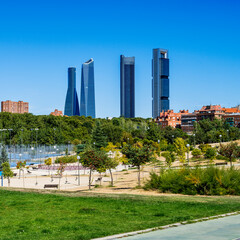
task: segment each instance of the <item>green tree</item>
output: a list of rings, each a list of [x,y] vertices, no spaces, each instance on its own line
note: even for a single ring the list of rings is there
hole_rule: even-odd
[[[180,162],[184,163],[186,159],[184,158],[186,158],[185,154],[187,151],[186,143],[185,143],[184,139],[180,138],[176,138],[174,141],[174,145],[175,151],[180,161]]]
[[[83,166],[88,168],[90,169],[89,180],[89,190],[91,189],[91,185],[92,171],[97,170],[95,171],[102,172],[106,171],[107,165],[106,167],[106,163],[108,159],[107,153],[103,151],[95,148],[88,147],[81,155],[81,162]]]
[[[193,149],[191,153],[194,158],[200,158],[202,154],[201,150],[197,148]]]
[[[13,173],[10,167],[10,166],[9,162],[6,162],[2,163],[2,169],[4,178],[7,178],[8,180],[8,188],[10,185],[10,178],[13,177]]]
[[[219,151],[219,154],[227,158],[230,163],[230,164],[232,168],[232,163],[235,159],[240,157],[240,149],[237,143],[232,142],[230,143],[225,145],[221,144]]]
[[[131,165],[136,166],[138,169],[138,183],[139,187],[141,185],[140,174],[141,170],[141,166],[147,163],[153,161],[154,153],[153,149],[148,147],[149,146],[142,146],[141,148],[141,144],[133,146],[134,145],[127,144],[123,147],[122,152],[126,157]]]
[[[216,149],[211,147],[212,148],[207,148],[207,149],[204,155],[205,158],[210,160],[214,160],[216,157],[217,153]]]
[[[94,143],[95,147],[99,149],[103,147],[106,147],[107,145],[107,137],[104,133],[103,129],[100,123],[101,122],[97,122],[92,134],[92,143]]]
[[[168,166],[170,168],[172,164],[176,159],[175,153],[172,151],[168,151],[161,154],[161,157],[162,155],[165,159],[166,163]]]
[[[2,168],[2,164],[9,161],[8,156],[6,149],[7,148],[3,145],[1,150],[0,161],[0,171]]]

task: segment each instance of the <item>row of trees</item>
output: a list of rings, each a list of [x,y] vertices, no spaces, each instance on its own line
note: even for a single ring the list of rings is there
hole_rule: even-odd
[[[106,119],[93,119],[90,117],[79,116],[65,117],[46,115],[38,116],[30,114],[13,114],[4,112],[0,114],[0,134],[1,142],[7,144],[22,144],[48,144],[64,144],[73,143],[78,144],[80,140],[82,144],[96,143],[96,145],[106,146],[108,142],[121,146],[123,145],[123,142],[131,144],[146,139],[151,140],[155,142],[160,141],[162,149],[171,148],[176,138],[182,138],[193,145],[195,144],[225,141],[240,139],[240,133],[239,128],[231,127],[226,122],[216,119],[212,121],[208,120],[203,120],[195,124],[194,134],[190,136],[185,133],[180,129],[175,129],[171,127],[163,128],[160,127],[150,119],[135,118],[133,119],[118,118]]]

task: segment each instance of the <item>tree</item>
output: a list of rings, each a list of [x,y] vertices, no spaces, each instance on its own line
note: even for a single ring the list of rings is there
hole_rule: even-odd
[[[207,148],[206,153],[205,151],[204,157],[207,159],[212,160],[216,158],[217,153],[216,149],[211,147],[212,148]]]
[[[20,178],[20,174],[22,170],[23,176],[23,187],[25,187],[24,176],[24,169],[26,166],[26,159],[25,161],[21,162],[23,161],[18,161],[16,167],[18,170],[19,168],[19,180]]]
[[[221,144],[219,151],[219,154],[227,158],[230,163],[230,164],[232,168],[232,163],[235,159],[240,157],[240,150],[239,146],[235,143],[231,142],[231,143],[225,145]]]
[[[106,147],[107,145],[107,138],[99,121],[95,123],[97,124],[96,125],[93,131],[92,136],[92,143],[96,143],[94,144],[96,148],[101,149],[99,148]]]
[[[83,166],[88,168],[90,169],[89,180],[89,190],[91,189],[91,185],[92,171],[97,170],[95,171],[102,172],[106,171],[106,162],[108,157],[106,153],[103,151],[93,148],[89,147],[82,153],[81,158],[81,162]]]
[[[50,158],[48,158],[44,160],[44,163],[48,166],[49,170],[49,176],[50,174],[50,167],[52,163],[52,159]]]
[[[140,176],[141,166],[147,163],[148,162],[152,161],[152,160],[154,153],[152,149],[147,146],[142,146],[141,148],[140,143],[137,147],[135,144],[135,146],[128,144],[127,144],[123,147],[122,152],[126,157],[131,165],[136,166],[138,169],[138,183],[139,187],[141,185]]]
[[[176,138],[174,141],[174,145],[175,151],[180,161],[180,162],[184,163],[186,159],[184,158],[186,157],[185,154],[187,151],[187,149],[184,139],[180,138]]]
[[[193,149],[191,153],[193,157],[198,158],[200,158],[202,154],[201,150],[197,148],[196,148],[194,149]]]
[[[6,162],[2,163],[2,169],[4,178],[7,178],[8,180],[8,188],[10,185],[10,178],[13,177],[13,173],[10,167],[10,166],[9,162]]]
[[[166,163],[168,165],[169,169],[174,161],[175,161],[176,157],[174,152],[172,151],[169,151],[165,152],[161,154],[165,159]]]
[[[0,163],[0,169],[2,169],[2,164],[9,161],[8,156],[6,149],[7,148],[3,145],[1,150]]]

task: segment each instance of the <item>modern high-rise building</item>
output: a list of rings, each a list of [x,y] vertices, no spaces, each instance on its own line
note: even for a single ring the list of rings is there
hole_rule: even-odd
[[[152,70],[152,117],[155,118],[160,115],[160,112],[169,110],[169,67],[168,50],[157,48],[159,49],[153,49]]]
[[[71,116],[79,115],[79,103],[76,88],[76,69],[75,67],[71,67],[69,68],[68,69],[68,87],[65,104],[64,115]]]
[[[8,100],[6,101],[2,101],[1,104],[1,110],[2,112],[19,113],[19,114],[28,113],[29,111],[29,104],[30,103],[21,101],[15,102]]]
[[[120,115],[127,118],[134,118],[135,116],[135,57],[126,57],[122,55],[120,57]]]
[[[86,62],[82,64],[81,86],[80,106],[80,115],[83,116],[90,116],[93,118],[95,118],[95,98],[94,79],[94,61],[92,58]]]

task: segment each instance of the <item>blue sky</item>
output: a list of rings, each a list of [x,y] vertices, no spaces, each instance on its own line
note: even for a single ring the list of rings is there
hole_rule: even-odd
[[[236,0],[146,0],[100,0],[83,1],[79,0],[64,0],[6,1],[0,0],[0,100],[21,100],[30,102],[30,112],[37,114],[48,114],[56,108],[63,111],[67,88],[67,68],[71,66],[77,67],[77,89],[79,95],[80,89],[81,64],[91,58],[95,59],[95,79],[96,111],[97,117],[119,116],[120,110],[120,55],[135,56],[136,60],[136,76],[135,80],[136,88],[136,116],[145,117],[151,117],[151,61],[153,48],[164,48],[169,50],[170,66],[170,107],[176,111],[183,109],[195,110],[206,104],[220,104],[226,107],[234,106],[240,103],[239,93],[240,85],[240,1]]]

